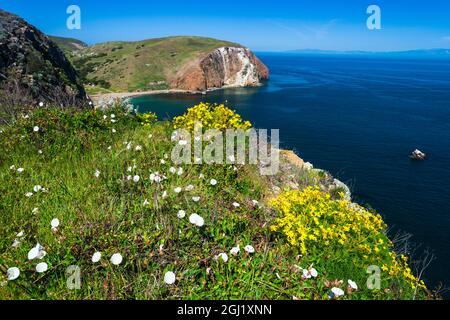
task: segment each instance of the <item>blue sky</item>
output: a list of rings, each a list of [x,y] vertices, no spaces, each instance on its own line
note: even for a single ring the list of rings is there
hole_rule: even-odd
[[[42,0],[38,1],[24,0],[0,0],[0,8],[19,15],[48,34],[78,38],[90,44],[114,40],[134,40],[173,35],[193,35],[208,36],[241,43],[257,51],[272,51],[300,49],[349,50],[372,50],[376,51],[436,48],[450,48],[450,1],[444,0],[306,0],[237,1],[231,0],[222,1],[138,0],[119,1],[87,0]],[[366,23],[367,18],[366,9],[371,3],[381,7],[382,30],[368,30]],[[68,30],[66,26],[66,8],[73,3],[81,8],[81,30]]]

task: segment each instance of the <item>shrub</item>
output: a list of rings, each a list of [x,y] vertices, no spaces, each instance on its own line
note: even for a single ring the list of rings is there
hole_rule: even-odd
[[[291,246],[299,249],[303,255],[312,255],[321,259],[334,260],[364,270],[370,265],[377,265],[392,278],[399,278],[408,284],[413,289],[417,287],[425,288],[423,281],[419,281],[412,273],[407,263],[408,259],[405,255],[397,256],[393,249],[393,244],[388,238],[385,232],[387,227],[379,214],[372,213],[359,206],[344,200],[333,200],[329,194],[322,192],[317,188],[309,187],[302,191],[296,190],[283,193],[269,203],[278,211],[278,216],[271,227],[271,231],[277,231],[284,235]]]
[[[201,122],[204,130],[213,129],[223,130],[228,129],[249,129],[251,125],[250,121],[245,121],[236,113],[222,104],[217,104],[201,103],[188,109],[184,115],[174,118],[173,122],[175,129],[182,128],[193,132],[196,121],[197,122]]]
[[[155,113],[151,112],[146,112],[148,113],[138,114],[137,115],[138,119],[140,123],[144,126],[149,126],[153,124],[157,121],[157,116]]]

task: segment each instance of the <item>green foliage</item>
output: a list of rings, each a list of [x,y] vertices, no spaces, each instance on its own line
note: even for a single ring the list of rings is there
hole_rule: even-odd
[[[383,278],[383,290],[371,291],[365,288],[365,270],[351,263],[350,252],[336,251],[332,260],[310,251],[301,258],[298,249],[269,228],[274,220],[274,212],[264,204],[270,189],[270,179],[259,175],[258,167],[250,165],[227,166],[215,165],[177,166],[170,161],[173,123],[156,121],[152,114],[135,116],[118,107],[107,111],[93,110],[79,113],[54,109],[38,110],[1,129],[0,145],[0,210],[0,299],[291,299],[295,297],[309,299],[327,299],[330,289],[327,283],[336,279],[357,281],[361,289],[345,296],[349,299],[412,299],[410,284],[390,277]],[[81,267],[81,287],[78,291],[66,288],[66,268],[72,265]],[[39,242],[47,253],[42,259],[27,260],[27,253]],[[319,277],[305,280],[299,267],[307,268],[312,265],[318,269]],[[6,269],[17,266],[21,272],[18,279],[6,282]],[[166,271],[173,271],[176,275],[176,284],[166,285],[163,279]],[[190,223],[189,218],[194,212],[204,219],[204,225],[200,227]],[[113,265],[109,259],[115,252],[124,256],[121,265]],[[47,262],[49,270],[39,274],[34,270],[38,262]],[[160,183],[150,180],[150,174],[165,176]],[[92,263],[92,254],[102,252],[101,261]],[[50,222],[57,217],[61,224],[53,231]],[[241,249],[236,255],[231,254],[230,249],[237,246]],[[220,258],[219,253],[228,253],[227,263]],[[243,249],[249,244],[256,252],[250,253]],[[181,219],[176,215],[182,209],[187,215]],[[16,247],[12,246],[16,239],[20,242]],[[210,184],[213,178],[218,184]],[[198,195],[199,201],[192,201]]]

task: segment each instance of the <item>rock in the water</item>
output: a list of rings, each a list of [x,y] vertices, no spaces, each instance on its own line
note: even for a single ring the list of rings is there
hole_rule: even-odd
[[[13,83],[21,89],[22,95],[27,94],[37,103],[41,101],[61,106],[88,107],[86,94],[74,68],[59,48],[45,35],[37,29],[16,15],[0,10],[0,88],[4,88],[5,94],[12,94],[9,86]]]

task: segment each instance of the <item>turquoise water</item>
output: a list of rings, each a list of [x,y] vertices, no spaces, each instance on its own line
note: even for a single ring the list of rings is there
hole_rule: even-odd
[[[430,247],[437,258],[426,272],[425,279],[431,287],[441,282],[450,285],[450,61],[433,61],[324,56],[308,56],[265,54],[258,54],[271,71],[271,79],[263,87],[219,90],[209,93],[205,96],[165,95],[139,97],[132,101],[142,111],[155,111],[160,118],[169,118],[183,113],[187,107],[201,101],[224,102],[260,128],[279,128],[282,147],[293,149],[304,159],[311,162],[316,166],[327,170],[350,186],[356,201],[369,204],[380,212],[391,227],[393,233],[399,230],[413,234],[412,241],[420,245],[418,252]],[[412,162],[407,155],[416,147],[430,155],[425,162]]]

